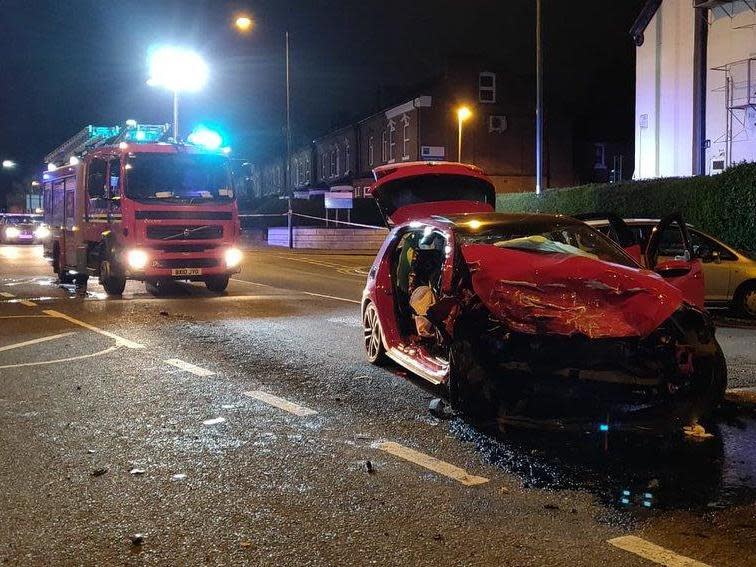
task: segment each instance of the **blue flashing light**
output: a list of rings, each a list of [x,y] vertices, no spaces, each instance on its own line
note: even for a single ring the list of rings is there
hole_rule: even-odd
[[[644,493],[644,498],[649,500],[653,499],[653,495],[650,493]]]
[[[621,503],[626,505],[630,503],[630,500],[627,498],[622,498],[621,501]]]
[[[609,430],[609,425],[607,424],[600,424],[599,427],[599,431],[604,432],[608,432]]]
[[[146,138],[146,132],[142,130],[138,130],[135,135],[135,139],[138,141],[144,141]]]
[[[202,126],[199,126],[189,135],[187,139],[189,143],[210,150],[216,150],[220,148],[223,142],[221,135],[217,132]]]
[[[630,496],[631,492],[628,490],[623,490],[622,493],[623,496]]]
[[[650,501],[644,501],[643,504],[644,507],[649,508],[653,505],[652,504]]]
[[[44,174],[43,175],[43,180],[47,180],[51,179],[52,176],[50,174],[46,173]]]

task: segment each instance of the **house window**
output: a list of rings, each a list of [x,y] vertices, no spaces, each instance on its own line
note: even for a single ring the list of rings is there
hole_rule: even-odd
[[[481,72],[479,75],[479,101],[482,103],[496,103],[496,74],[489,72]]]
[[[336,159],[334,176],[339,176],[341,173],[342,169],[341,158],[341,154],[340,147],[336,145],[335,151]]]
[[[368,159],[369,165],[371,168],[374,164],[374,138],[372,135],[369,137],[368,144]]]
[[[392,120],[389,124],[389,162],[394,162],[396,155],[396,128],[395,124]]]
[[[326,160],[325,153],[321,153],[320,156],[320,169],[321,171],[320,175],[321,179],[325,179],[326,175]]]
[[[345,139],[345,161],[344,172],[345,174],[351,172],[351,148],[349,140]]]
[[[410,122],[408,117],[405,114],[402,119],[403,125],[402,129],[403,133],[403,148],[402,159],[407,160],[410,158],[409,153],[410,138],[409,133],[409,124]]]
[[[388,161],[388,138],[387,131],[384,129],[382,132],[382,162],[385,163]]]
[[[335,177],[336,175],[337,161],[337,154],[336,150],[332,150],[330,154],[330,168],[329,172],[331,177]]]

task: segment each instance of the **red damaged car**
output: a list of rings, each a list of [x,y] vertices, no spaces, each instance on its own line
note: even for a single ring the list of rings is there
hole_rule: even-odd
[[[615,243],[580,220],[560,215],[494,213],[495,187],[477,167],[453,163],[409,163],[376,168],[373,195],[391,230],[371,267],[361,303],[367,359],[376,364],[388,358],[433,383],[445,385],[452,404],[473,418],[496,419],[504,423],[601,430],[677,428],[694,422],[720,403],[726,386],[726,365],[709,317],[684,290],[645,268]],[[680,275],[666,266],[665,272],[679,279]]]

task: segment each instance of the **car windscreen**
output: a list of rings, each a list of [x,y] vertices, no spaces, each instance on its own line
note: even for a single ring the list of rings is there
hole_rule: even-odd
[[[125,192],[128,197],[135,200],[171,202],[184,204],[213,201],[230,201],[235,197],[228,160],[222,156],[203,154],[137,153],[129,156],[125,169],[126,177]]]
[[[457,225],[458,238],[461,244],[488,244],[496,247],[513,249],[540,254],[559,254],[586,257],[631,267],[638,267],[637,263],[612,241],[596,230],[582,223],[567,220],[561,221],[535,219],[530,221],[524,220],[513,223],[492,223],[471,221]]]
[[[3,220],[4,224],[9,225],[7,224],[14,225],[33,224],[37,221],[31,217],[23,216],[6,216]]]

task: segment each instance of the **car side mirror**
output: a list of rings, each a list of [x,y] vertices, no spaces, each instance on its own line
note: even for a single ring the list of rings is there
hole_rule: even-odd
[[[710,257],[714,263],[719,264],[721,263],[721,256],[720,252],[715,250],[710,253]]]
[[[691,271],[692,267],[691,262],[684,260],[666,260],[656,265],[655,272],[665,278],[674,278],[686,275]]]

